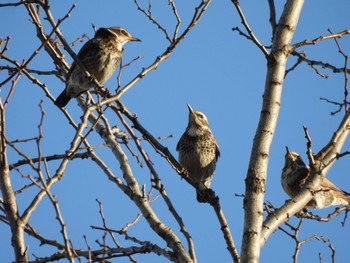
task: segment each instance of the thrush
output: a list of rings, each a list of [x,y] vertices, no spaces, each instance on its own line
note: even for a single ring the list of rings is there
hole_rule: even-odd
[[[189,111],[189,118],[187,127],[177,145],[176,149],[179,153],[179,162],[189,173],[189,177],[195,182],[204,184],[209,189],[215,170],[217,161],[220,154],[218,144],[209,127],[208,121],[205,115],[201,112],[192,109],[190,105],[187,104]],[[197,198],[198,202],[205,202],[205,200],[197,190]]]
[[[95,36],[83,45],[77,56],[88,72],[102,85],[110,78],[121,61],[123,49],[122,50],[123,45],[130,41],[140,41],[139,39],[131,36],[131,34],[121,27],[111,27],[109,28],[101,28],[96,31]],[[66,82],[66,89],[57,97],[55,104],[60,107],[66,106],[70,100],[70,99],[78,96],[93,86],[93,84],[76,62],[73,62],[67,75]]]
[[[296,196],[300,192],[310,175],[310,167],[306,165],[300,156],[296,153],[291,151],[286,147],[287,151],[285,157],[285,164],[283,169],[281,178],[282,186],[285,192],[292,198]],[[306,208],[311,208],[320,209],[332,206],[346,206],[350,204],[350,199],[348,196],[350,194],[336,187],[332,182],[325,178],[324,178],[320,185],[318,190],[313,193],[313,198],[306,206]]]

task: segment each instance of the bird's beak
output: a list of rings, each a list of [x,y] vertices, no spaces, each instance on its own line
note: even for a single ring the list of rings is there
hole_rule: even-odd
[[[191,106],[187,103],[187,107],[188,107],[190,113],[193,113],[193,110]]]
[[[130,36],[128,40],[130,41],[134,41],[141,42],[141,40],[137,38]]]
[[[285,145],[287,154],[290,154],[289,148],[286,146]]]

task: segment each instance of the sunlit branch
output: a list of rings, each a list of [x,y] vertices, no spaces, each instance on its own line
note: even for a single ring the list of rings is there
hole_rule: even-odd
[[[102,207],[102,202],[97,199],[96,200],[97,204],[98,202],[99,208],[99,212],[102,220],[103,226],[106,229],[108,229],[105,216],[104,217],[103,205]],[[113,231],[106,230],[112,239],[115,245],[119,248],[121,248],[122,247],[119,242],[118,242],[113,234]],[[129,258],[131,262],[136,262],[134,258],[130,255],[128,255]],[[104,247],[106,247],[105,245]]]
[[[313,156],[310,145],[308,148],[308,154],[309,162],[311,162],[311,166],[310,177],[308,181],[303,187],[301,191],[292,199],[288,201],[279,209],[269,215],[264,222],[262,229],[261,240],[261,247],[266,243],[268,237],[283,223],[289,220],[292,216],[300,211],[312,198],[312,192],[317,188],[332,166],[337,156],[344,144],[348,136],[350,131],[348,128],[350,124],[350,112],[347,112],[339,126],[326,146],[321,149],[317,155]]]
[[[291,51],[293,51],[298,48],[303,46],[310,45],[314,45],[322,41],[331,39],[338,38],[342,37],[342,36],[350,34],[350,30],[345,30],[338,33],[333,34],[332,32],[330,35],[328,35],[320,36],[320,37],[310,40],[304,40],[304,41],[293,44],[292,43],[292,47]]]
[[[169,0],[169,4],[170,4],[173,10],[174,15],[177,21],[176,27],[175,27],[173,35],[173,39],[176,39],[179,33],[179,31],[181,23],[180,15],[179,14],[174,1],[173,0]]]
[[[89,120],[90,123],[96,124],[96,131],[111,149],[114,155],[120,164],[120,168],[127,186],[128,190],[124,191],[140,210],[149,224],[153,231],[166,241],[168,246],[172,248],[176,256],[183,260],[191,261],[190,257],[187,254],[182,244],[174,232],[161,221],[159,219],[149,204],[147,200],[142,199],[142,195],[139,184],[134,176],[127,157],[122,149],[120,144],[116,141],[111,128],[106,121],[104,126],[99,122],[93,112],[96,109],[97,105],[93,105],[85,110],[85,113],[82,119],[82,124]],[[84,107],[83,101],[80,101],[81,107]]]
[[[56,199],[54,195],[52,195],[50,191],[45,189],[49,198],[51,201],[54,207],[56,213],[56,217],[61,227],[61,232],[64,242],[65,246],[65,250],[67,254],[66,258],[69,259],[70,262],[72,263],[76,262],[74,260],[73,252],[71,248],[70,240],[69,240],[67,231],[67,227],[63,219],[62,213],[61,212],[61,208],[60,210],[58,202]]]
[[[5,113],[5,108],[0,98],[0,168],[0,188],[3,199],[4,209],[7,218],[9,222],[10,227],[12,236],[12,244],[14,251],[15,258],[17,262],[25,262],[28,260],[27,255],[27,248],[24,239],[24,226],[19,216],[17,202],[16,197],[13,190],[12,185],[8,163],[7,154],[6,130]]]
[[[179,214],[176,210],[171,200],[168,196],[164,186],[161,181],[152,163],[146,153],[142,148],[139,141],[131,128],[124,119],[120,112],[117,110],[116,112],[121,121],[124,126],[128,131],[147,165],[153,177],[151,180],[153,181],[153,185],[160,193],[169,210],[172,214],[179,226],[181,231],[184,235],[188,243],[189,251],[192,260],[196,261],[196,257],[195,253],[194,244],[192,238],[184,224],[183,220]]]
[[[162,157],[164,157],[179,175],[180,175],[197,190],[203,194],[214,209],[218,218],[228,249],[234,261],[235,262],[239,262],[239,255],[237,250],[228,224],[219,202],[219,198],[215,194],[215,192],[211,190],[210,194],[205,190],[207,190],[205,186],[192,181],[190,177],[188,177],[186,172],[169,151],[166,147],[162,146],[138,121],[136,116],[130,113],[121,102],[117,102],[120,108],[119,110],[133,123],[134,128],[138,130],[150,143],[156,151],[160,153]]]

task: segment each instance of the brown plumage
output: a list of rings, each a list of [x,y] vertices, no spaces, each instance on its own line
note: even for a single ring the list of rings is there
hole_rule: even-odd
[[[218,144],[211,131],[206,116],[202,113],[192,109],[190,105],[188,105],[189,113],[189,119],[187,127],[177,145],[176,149],[179,153],[179,162],[189,173],[190,178],[197,183],[203,183],[209,189],[215,170],[217,161],[220,154]],[[201,195],[197,191],[197,200],[200,202],[205,202]]]
[[[292,198],[298,194],[310,175],[310,167],[305,164],[301,158],[297,153],[290,151],[287,147],[287,151],[285,157],[285,164],[283,169],[281,178],[282,186],[285,192]],[[322,209],[331,206],[347,206],[350,202],[349,193],[339,189],[330,181],[325,177],[320,185],[319,189],[315,191],[313,199],[308,203],[306,207],[309,208]]]
[[[140,41],[140,40],[131,36],[125,29],[118,27],[112,27],[108,28],[101,28],[96,31],[94,38],[85,43],[79,52],[77,56],[89,73],[93,75],[102,86],[112,75],[119,64],[122,57],[122,48],[124,44],[130,41]],[[74,61],[67,75],[66,82],[66,89],[57,97],[55,104],[60,107],[66,106],[70,99],[77,96],[94,86],[89,79],[85,77],[84,72]]]

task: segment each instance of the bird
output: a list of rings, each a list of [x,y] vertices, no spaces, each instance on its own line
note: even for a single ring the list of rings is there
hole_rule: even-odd
[[[209,189],[216,167],[216,164],[220,154],[219,146],[214,136],[209,127],[208,121],[206,117],[202,112],[195,110],[188,104],[187,104],[189,111],[189,118],[187,127],[177,144],[176,149],[178,151],[179,155],[178,159],[180,164],[187,170],[191,179],[197,183],[202,183]],[[205,198],[197,191],[197,201],[202,203],[206,202]]]
[[[306,165],[300,156],[295,152],[291,151],[286,147],[285,163],[284,167],[282,171],[281,180],[282,186],[285,192],[293,199],[301,190],[304,185],[308,179],[310,175],[310,167]],[[348,206],[350,203],[350,194],[338,188],[330,181],[326,178],[324,178],[320,185],[318,190],[313,193],[313,199],[307,204],[305,208],[323,209],[332,206]]]
[[[123,50],[123,45],[130,41],[141,41],[141,40],[133,36],[126,30],[120,27],[110,27],[108,28],[99,28],[92,39],[85,43],[78,53],[77,57],[85,67],[88,72],[102,85],[110,78],[121,61]],[[66,80],[66,87],[56,100],[55,104],[61,108],[67,105],[71,98],[77,97],[84,92],[93,86],[93,84],[76,62],[73,62],[67,75]]]

